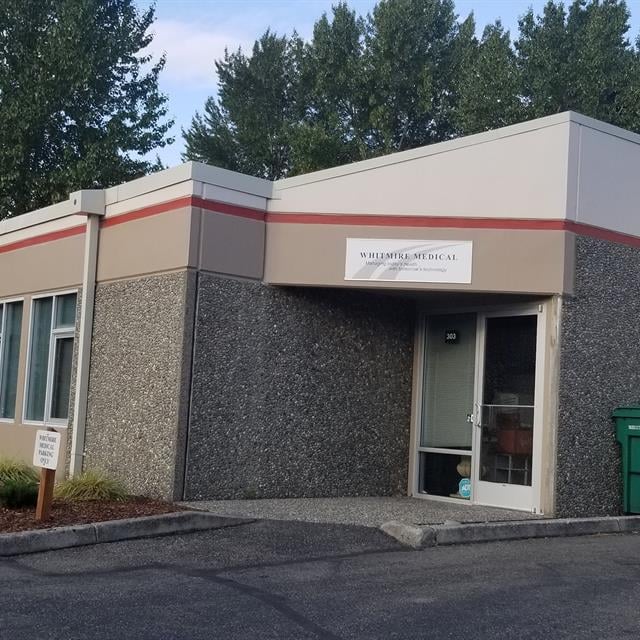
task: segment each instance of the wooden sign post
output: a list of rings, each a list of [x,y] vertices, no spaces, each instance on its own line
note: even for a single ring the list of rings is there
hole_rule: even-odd
[[[49,517],[53,498],[53,491],[55,479],[55,474],[58,462],[61,437],[59,433],[53,430],[37,430],[36,437],[33,461],[33,465],[41,468],[39,488],[36,511],[36,521],[41,521],[45,520]]]

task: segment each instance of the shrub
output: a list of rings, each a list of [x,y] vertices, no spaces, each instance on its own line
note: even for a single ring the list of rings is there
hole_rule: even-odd
[[[16,509],[26,507],[33,507],[37,504],[38,488],[37,483],[30,479],[20,478],[11,478],[3,481],[0,485],[0,506],[7,508]]]
[[[37,470],[27,464],[7,458],[0,458],[0,485],[9,480],[21,480],[26,482],[37,483],[39,479],[39,476]]]
[[[100,471],[87,471],[80,475],[66,480],[56,486],[55,495],[59,498],[75,501],[124,501],[129,496],[123,484],[118,481],[108,477]]]

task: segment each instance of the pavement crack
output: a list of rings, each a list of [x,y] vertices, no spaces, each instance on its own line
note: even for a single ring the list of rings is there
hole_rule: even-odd
[[[73,579],[80,577],[95,577],[108,576],[154,570],[181,574],[204,579],[210,579],[221,574],[293,566],[319,562],[334,563],[370,555],[394,553],[405,553],[407,549],[372,549],[362,551],[340,554],[334,554],[301,558],[294,558],[280,561],[213,567],[209,569],[194,568],[185,570],[172,563],[160,562],[143,563],[136,565],[107,567],[77,571],[49,571],[32,566],[26,560],[33,555],[12,557],[0,557],[0,566],[10,566],[23,573],[33,576],[62,579],[66,578]]]
[[[343,553],[336,553],[283,560],[278,560],[270,562],[265,562],[249,564],[239,564],[209,569],[197,569],[204,576],[256,570],[303,565],[321,562],[332,563],[364,557],[372,555],[393,554],[416,553],[415,549],[400,547],[401,548],[372,549]]]
[[[200,571],[196,575],[201,578],[229,588],[254,598],[272,608],[307,632],[312,633],[322,640],[342,640],[340,637],[314,622],[288,604],[285,598],[253,586],[242,583],[235,580],[217,575],[203,575]]]
[[[48,571],[31,566],[19,560],[11,558],[0,558],[0,563],[6,566],[10,566],[23,573],[33,576],[58,579],[65,578],[75,579],[79,577],[98,577],[139,572],[149,570],[165,570],[171,566],[161,563],[149,563],[141,565],[129,566],[121,566],[99,569],[67,572],[61,571]]]

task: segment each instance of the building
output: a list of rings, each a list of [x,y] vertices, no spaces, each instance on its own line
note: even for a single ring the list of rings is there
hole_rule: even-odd
[[[178,499],[411,494],[567,516],[616,514],[620,503],[619,454],[610,417],[612,408],[638,401],[640,393],[640,215],[640,136],[571,112],[468,137],[272,183],[193,162],[103,191],[80,191],[61,203],[0,223],[0,454],[31,459],[35,430],[46,425],[66,433],[65,469],[100,468],[122,479],[133,492]]]

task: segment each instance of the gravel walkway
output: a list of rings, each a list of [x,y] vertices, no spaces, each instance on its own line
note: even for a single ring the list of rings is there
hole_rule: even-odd
[[[348,497],[344,498],[304,498],[241,500],[226,500],[187,502],[182,504],[190,507],[209,511],[221,516],[231,516],[273,520],[294,520],[323,523],[350,524],[375,527],[392,520],[396,520],[410,524],[440,524],[446,521],[469,522],[491,522],[528,519],[538,517],[530,513],[466,504],[458,504],[406,497],[395,498],[389,497]]]

